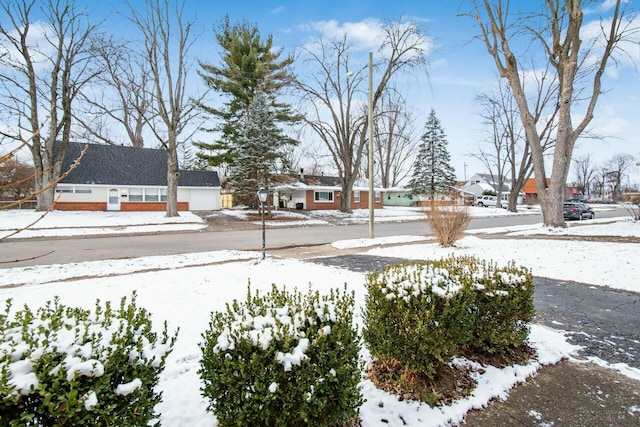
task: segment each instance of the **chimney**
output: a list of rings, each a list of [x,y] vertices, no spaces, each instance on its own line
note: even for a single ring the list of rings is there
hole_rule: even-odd
[[[304,182],[304,170],[302,167],[300,170],[300,181],[303,182]]]

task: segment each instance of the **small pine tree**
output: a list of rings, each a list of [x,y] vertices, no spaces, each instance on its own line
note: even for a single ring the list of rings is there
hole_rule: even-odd
[[[246,119],[238,130],[237,148],[236,159],[230,168],[229,181],[234,190],[234,203],[248,205],[256,205],[256,192],[261,188],[269,189],[272,185],[278,162],[282,160],[285,147],[296,142],[283,134],[276,124],[275,113],[270,110],[267,96],[262,93],[255,97],[250,106]]]
[[[451,187],[455,185],[456,180],[454,168],[450,164],[450,155],[447,148],[448,141],[434,110],[432,109],[426,124],[424,134],[422,135],[417,157],[414,164],[413,174],[409,184],[412,194],[417,195],[429,195],[433,201],[435,195],[447,193],[451,192]]]
[[[194,169],[194,165],[196,161],[196,157],[193,151],[193,147],[185,141],[179,143],[177,149],[179,168],[183,170],[187,170]]]

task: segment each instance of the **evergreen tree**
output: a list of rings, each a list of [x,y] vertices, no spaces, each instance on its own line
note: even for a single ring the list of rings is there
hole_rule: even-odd
[[[198,156],[208,161],[211,166],[218,166],[223,163],[232,164],[238,152],[238,129],[252,102],[257,93],[264,93],[268,96],[270,107],[274,114],[274,120],[281,123],[294,122],[300,119],[292,113],[291,107],[287,104],[275,102],[275,96],[284,88],[292,83],[295,77],[287,71],[294,59],[292,54],[281,59],[282,51],[274,50],[272,35],[263,40],[256,26],[247,22],[231,25],[227,14],[214,35],[222,51],[223,66],[219,67],[199,61],[199,74],[209,88],[225,97],[227,101],[220,108],[199,104],[202,110],[216,120],[217,124],[212,128],[204,130],[216,133],[220,138],[213,142],[195,142],[194,145],[199,148]]]
[[[409,184],[412,194],[417,195],[429,195],[433,201],[436,194],[445,194],[451,191],[456,182],[456,178],[454,170],[450,163],[450,155],[447,148],[448,141],[434,110],[432,109],[426,124],[424,134],[422,135],[417,157],[414,164],[413,174]]]
[[[234,190],[234,204],[256,205],[256,192],[261,188],[269,189],[272,185],[278,165],[283,159],[286,146],[295,142],[283,134],[277,126],[276,113],[271,111],[267,96],[263,94],[257,94],[250,105],[248,113],[238,130],[236,159],[230,168],[229,181]]]

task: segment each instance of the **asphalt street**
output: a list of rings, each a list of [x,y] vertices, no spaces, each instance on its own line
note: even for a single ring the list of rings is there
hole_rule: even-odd
[[[583,347],[579,354],[585,357],[594,356],[611,363],[625,363],[632,367],[640,368],[640,293],[631,292],[573,282],[562,281],[540,277],[534,277],[534,301],[536,309],[535,322],[556,329],[566,331],[569,342]],[[404,259],[357,254],[314,258],[307,260],[320,264],[339,267],[360,272],[368,272],[382,269],[389,264],[402,263]]]

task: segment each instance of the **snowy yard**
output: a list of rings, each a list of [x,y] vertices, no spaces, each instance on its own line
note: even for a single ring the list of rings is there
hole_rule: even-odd
[[[215,426],[213,415],[206,412],[207,403],[200,395],[199,366],[200,352],[198,347],[212,311],[222,310],[228,301],[245,298],[248,280],[254,290],[268,291],[272,283],[289,288],[328,290],[345,284],[356,293],[356,319],[361,324],[360,314],[365,295],[364,274],[295,260],[272,258],[259,262],[259,254],[250,252],[221,251],[207,253],[18,268],[0,269],[0,300],[12,298],[16,308],[26,303],[34,309],[57,295],[64,305],[92,308],[96,299],[117,301],[136,290],[138,304],[152,312],[158,329],[165,319],[172,330],[180,326],[180,334],[158,386],[163,393],[163,402],[158,408],[163,426]],[[454,249],[443,249],[431,241],[409,245],[400,244],[417,240],[416,235],[392,238],[335,242],[334,246],[341,248],[374,246],[384,243],[396,243],[396,247],[372,248],[367,253],[413,259],[440,258],[451,253],[489,258],[502,264],[512,259],[532,269],[535,275],[631,290],[640,292],[637,244],[627,243],[584,242],[544,239],[484,239],[467,235]],[[531,334],[531,343],[538,353],[540,359],[525,366],[513,366],[502,369],[489,368],[482,374],[476,374],[478,386],[472,395],[449,406],[437,408],[414,402],[399,401],[393,396],[376,389],[369,381],[362,381],[362,392],[366,401],[361,408],[362,426],[383,426],[381,419],[398,420],[400,415],[409,426],[437,426],[460,422],[468,410],[485,406],[493,397],[505,397],[513,386],[536,372],[542,364],[552,364],[576,350],[565,341],[561,333],[533,324]],[[55,212],[37,225],[42,230],[70,234],[92,227],[116,226],[126,231],[138,227],[165,229],[176,226],[202,227],[200,217],[181,214],[179,222],[162,221],[159,213],[122,215]],[[586,221],[579,226],[562,230],[561,234],[640,236],[640,224],[621,218],[614,222]],[[25,219],[7,212],[0,212],[0,234],[24,224]],[[475,233],[505,231],[520,235],[530,233],[555,233],[537,225],[504,230],[482,230]],[[627,367],[618,367],[623,373],[640,379],[640,371]]]

